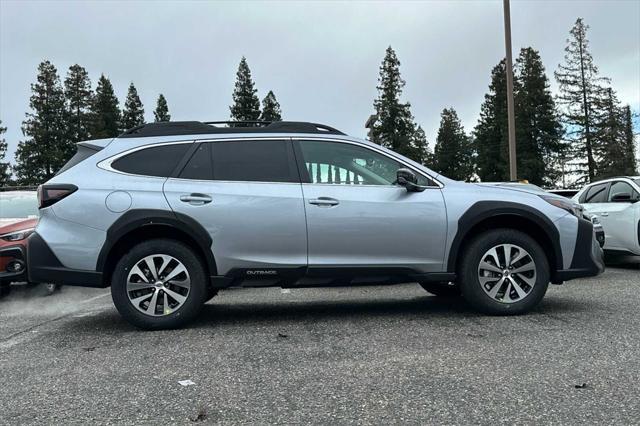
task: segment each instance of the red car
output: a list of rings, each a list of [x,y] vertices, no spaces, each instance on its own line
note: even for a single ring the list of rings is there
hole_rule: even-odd
[[[0,296],[8,294],[10,283],[27,282],[26,248],[27,238],[33,231],[38,221],[37,195],[35,191],[9,191],[0,193]],[[56,290],[57,286],[47,283],[46,287],[49,294]]]

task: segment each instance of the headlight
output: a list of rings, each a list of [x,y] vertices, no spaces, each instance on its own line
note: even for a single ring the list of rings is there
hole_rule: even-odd
[[[25,229],[4,234],[0,235],[0,239],[11,242],[23,240],[27,238],[33,232],[35,228],[27,228],[29,229]]]
[[[554,196],[550,196],[540,195],[540,197],[550,204],[551,204],[568,212],[579,218],[583,218],[583,207],[580,205],[568,199],[558,198]]]

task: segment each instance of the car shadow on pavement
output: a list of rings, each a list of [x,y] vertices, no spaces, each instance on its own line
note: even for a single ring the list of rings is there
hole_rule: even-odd
[[[625,255],[605,253],[605,263],[607,267],[612,267],[616,268],[636,270],[640,270],[640,256]]]
[[[335,320],[355,320],[366,321],[371,319],[386,320],[413,320],[420,319],[437,322],[460,319],[477,320],[481,318],[491,318],[470,308],[462,298],[445,298],[426,295],[403,299],[380,299],[331,301],[276,301],[270,300],[266,302],[219,302],[215,299],[204,306],[203,310],[197,319],[184,329],[197,329],[244,325],[277,325],[294,322],[329,322]],[[564,315],[592,311],[599,308],[590,303],[585,303],[570,299],[547,297],[532,311],[520,318],[531,317],[534,321],[551,316],[557,319]],[[137,329],[124,321],[114,309],[99,316],[78,318],[69,326],[104,331],[133,331]]]

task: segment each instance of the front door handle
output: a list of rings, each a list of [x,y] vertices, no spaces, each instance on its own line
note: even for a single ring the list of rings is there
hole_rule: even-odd
[[[320,197],[316,199],[311,199],[309,200],[309,204],[316,205],[320,207],[328,207],[335,206],[339,204],[339,201],[333,198],[327,197]]]
[[[194,205],[203,205],[212,202],[212,197],[205,194],[195,193],[180,196],[180,201]]]

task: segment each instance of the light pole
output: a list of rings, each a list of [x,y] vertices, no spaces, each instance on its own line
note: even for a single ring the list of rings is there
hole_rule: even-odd
[[[512,59],[511,36],[510,13],[510,0],[503,0],[505,36],[506,62],[507,96],[508,122],[509,152],[510,180],[517,180],[516,146],[515,127],[514,101],[513,94],[513,70]]]

